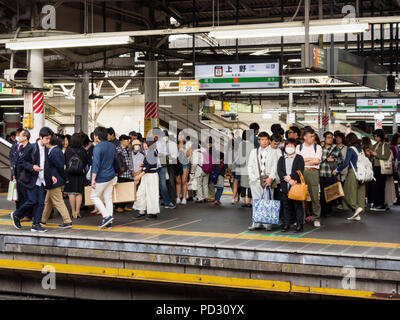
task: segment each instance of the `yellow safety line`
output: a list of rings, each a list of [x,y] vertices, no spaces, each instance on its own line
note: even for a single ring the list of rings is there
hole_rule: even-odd
[[[0,259],[0,268],[5,269],[36,271],[41,272],[46,265],[50,265],[54,268],[56,273],[102,277],[137,280],[141,280],[163,282],[168,282],[186,284],[192,284],[213,286],[237,288],[246,289],[282,292],[290,292],[290,282],[262,280],[239,278],[207,275],[152,271],[131,269],[109,268],[89,266],[50,263],[46,262],[40,262]]]
[[[366,291],[350,290],[331,288],[306,287],[300,286],[294,286],[294,284],[291,288],[291,292],[296,293],[304,293],[326,295],[342,296],[347,297],[349,296],[349,291],[351,291],[351,297],[364,298],[377,298],[373,296],[376,294],[375,293]]]
[[[7,215],[8,215],[15,210],[0,209],[0,216]]]
[[[31,271],[42,272],[45,266],[49,265],[55,269],[56,274],[64,274],[124,279],[186,284],[191,284],[209,286],[225,287],[243,289],[268,291],[290,293],[301,293],[327,295],[358,298],[375,298],[384,297],[373,292],[365,291],[330,288],[326,288],[308,287],[291,285],[291,282],[284,281],[251,279],[197,274],[191,274],[130,269],[111,268],[91,266],[63,264],[46,262],[40,262],[0,259],[0,269],[26,270]],[[394,299],[398,299],[397,295]]]
[[[172,230],[157,228],[135,227],[120,227],[113,229],[101,229],[96,226],[73,225],[72,229],[77,230],[83,230],[107,232],[121,232],[145,234],[172,235],[181,236],[189,236],[193,237],[195,236],[206,237],[225,238],[251,240],[259,240],[274,241],[295,243],[314,244],[339,245],[352,246],[367,247],[390,248],[400,248],[400,243],[371,242],[363,241],[342,240],[330,239],[304,238],[281,237],[273,236],[243,234],[223,233],[204,232],[188,231]],[[12,225],[11,221],[0,221],[0,225]],[[57,228],[58,224],[47,224],[46,227],[53,228]],[[21,226],[31,226],[31,223],[22,221]]]

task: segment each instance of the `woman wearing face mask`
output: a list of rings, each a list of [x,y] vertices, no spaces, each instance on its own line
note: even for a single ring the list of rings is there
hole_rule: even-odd
[[[305,164],[302,156],[295,153],[297,143],[295,139],[288,139],[285,143],[284,149],[285,151],[283,156],[278,160],[278,175],[280,179],[282,192],[283,214],[283,223],[282,232],[286,232],[288,231],[293,220],[296,220],[296,233],[301,232],[303,229],[304,215],[302,202],[289,199],[288,197],[288,193],[291,187],[301,180],[297,171],[303,173]]]
[[[132,175],[134,177],[138,175],[142,172],[142,167],[139,165],[142,164],[145,156],[144,155],[141,151],[142,147],[142,143],[138,140],[134,140],[132,143],[133,147],[132,154],[133,170]]]

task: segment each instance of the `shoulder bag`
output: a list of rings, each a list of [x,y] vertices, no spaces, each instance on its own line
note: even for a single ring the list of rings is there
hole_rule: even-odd
[[[378,160],[380,161],[381,173],[383,175],[392,175],[393,173],[393,156],[391,151],[388,152],[390,152],[390,156],[388,160]],[[385,144],[382,144],[382,154],[384,157],[385,151]]]
[[[293,186],[289,189],[288,196],[289,199],[299,201],[306,201],[308,192],[308,186],[305,182],[304,178],[300,170],[297,171],[297,172],[300,178],[300,183],[297,184]]]

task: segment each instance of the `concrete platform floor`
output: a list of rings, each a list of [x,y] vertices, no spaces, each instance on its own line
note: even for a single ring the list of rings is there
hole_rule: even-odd
[[[180,205],[174,210],[161,208],[161,212],[156,220],[134,219],[135,212],[114,213],[113,229],[98,229],[102,216],[90,216],[86,210],[81,212],[82,218],[73,219],[74,228],[67,230],[56,229],[62,221],[57,212],[52,219],[48,222],[49,230],[46,235],[80,236],[106,239],[139,241],[144,240],[191,245],[202,245],[235,248],[279,249],[279,251],[294,252],[302,251],[321,254],[343,254],[347,256],[371,256],[390,257],[396,259],[400,259],[400,208],[392,207],[390,211],[384,212],[369,212],[362,214],[362,220],[358,222],[352,222],[345,219],[350,216],[351,212],[335,212],[329,217],[322,218],[322,224],[320,228],[316,228],[311,224],[305,224],[303,233],[297,234],[292,231],[287,233],[281,233],[279,227],[275,226],[273,231],[248,231],[247,227],[251,224],[252,208],[241,208],[240,204],[231,205],[229,196],[223,196],[222,205],[217,207],[213,203],[197,204],[190,202],[186,205]],[[32,223],[23,223],[23,230],[16,230],[12,227],[9,214],[14,208],[14,203],[6,201],[5,196],[0,196],[0,234],[32,234],[29,227]]]

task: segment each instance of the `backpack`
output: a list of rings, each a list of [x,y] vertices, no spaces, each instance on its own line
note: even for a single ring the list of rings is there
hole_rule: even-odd
[[[84,173],[84,168],[82,160],[77,153],[73,151],[74,153],[70,159],[69,160],[66,170],[68,174],[76,174],[76,175]]]
[[[314,150],[316,154],[317,151],[317,144],[314,143]],[[300,148],[299,146],[300,149],[300,153],[302,151],[304,144],[300,144]]]
[[[204,173],[209,174],[212,172],[212,166],[213,168],[212,161],[212,156],[206,151],[204,152],[203,153],[203,163],[201,167],[204,172]],[[207,162],[204,160],[208,159],[208,161]]]
[[[128,168],[125,163],[125,159],[123,155],[122,154],[118,152],[118,151],[114,144],[114,170],[118,176],[120,176],[125,172],[129,169]]]
[[[222,162],[217,170],[214,171],[211,176],[211,180],[213,184],[217,184],[219,176],[221,173],[222,168],[224,164],[224,162]]]
[[[366,157],[363,151],[359,153],[357,149],[355,147],[351,147],[357,155],[358,156],[357,165],[357,171],[354,167],[352,163],[351,164],[352,167],[354,171],[356,177],[357,178],[355,179],[361,183],[371,182],[369,181],[375,180],[371,161]]]

